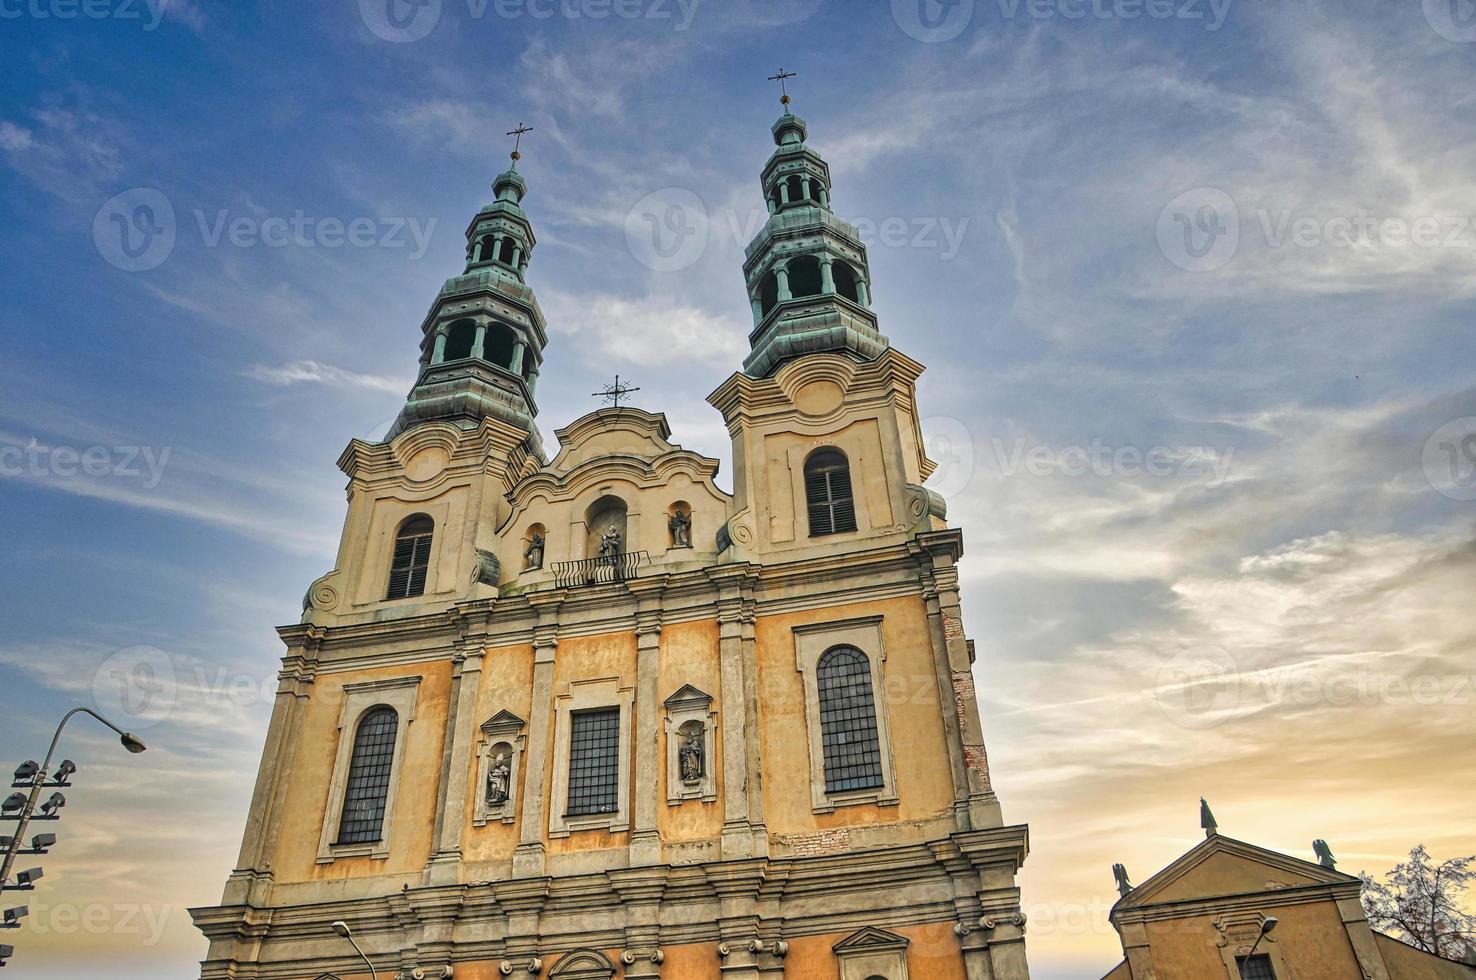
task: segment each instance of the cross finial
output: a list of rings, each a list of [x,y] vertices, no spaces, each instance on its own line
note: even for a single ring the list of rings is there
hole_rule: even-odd
[[[777,74],[769,77],[769,80],[779,82],[781,86],[781,104],[787,108],[791,103],[792,99],[787,93],[787,80],[796,77],[798,73],[787,71],[781,68]]]
[[[522,135],[533,131],[533,127],[528,127],[524,124],[521,121],[515,129],[506,133],[506,135],[510,135],[515,137],[515,147],[511,154],[511,159],[515,162],[521,158],[520,149],[520,143]]]
[[[596,392],[592,393],[591,397],[598,397],[608,402],[612,402],[617,410],[620,406],[620,400],[628,394],[641,390],[639,387],[623,384],[617,373],[614,383]]]

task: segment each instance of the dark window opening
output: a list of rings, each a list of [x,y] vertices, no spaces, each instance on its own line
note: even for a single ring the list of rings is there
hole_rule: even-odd
[[[772,271],[763,278],[760,287],[760,306],[762,315],[767,315],[778,303],[778,282],[777,275]]]
[[[848,463],[845,455],[835,450],[825,450],[812,455],[805,467],[805,483],[809,521],[809,533],[812,537],[857,530],[857,524]]]
[[[483,358],[505,368],[511,368],[517,335],[513,330],[500,324],[493,324],[489,328],[485,337]]]
[[[421,596],[424,592],[434,531],[434,522],[429,517],[416,517],[403,524],[396,537],[386,598],[391,600]]]
[[[865,654],[853,648],[841,647],[824,654],[817,667],[820,716],[827,794],[882,787],[884,783],[870,664]]]
[[[513,261],[513,255],[516,244],[513,239],[505,237],[502,241],[500,250],[496,260],[504,264],[511,265]]]
[[[447,332],[447,338],[444,350],[443,360],[447,361],[467,358],[471,356],[475,341],[476,329],[475,323],[470,320],[458,320],[450,326]]]
[[[818,295],[822,293],[822,280],[819,260],[808,255],[791,260],[788,265],[790,293],[796,298]]]
[[[1270,956],[1266,954],[1258,954],[1248,957],[1237,957],[1240,980],[1275,980],[1275,975]]]
[[[573,712],[571,718],[568,802],[566,816],[609,814],[617,812],[619,800],[619,734],[620,712],[619,707]]]
[[[396,739],[398,716],[393,708],[382,705],[373,708],[363,716],[356,731],[336,844],[375,842],[381,840]]]
[[[843,262],[834,262],[832,269],[836,292],[840,295],[854,302],[859,303],[859,294],[856,275],[850,266]]]

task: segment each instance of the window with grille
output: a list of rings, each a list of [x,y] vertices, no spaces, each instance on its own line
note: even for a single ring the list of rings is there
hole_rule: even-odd
[[[1242,980],[1275,980],[1275,975],[1269,954],[1258,954],[1251,956],[1238,958],[1239,975]]]
[[[375,842],[381,839],[398,725],[397,711],[381,704],[369,710],[362,718],[356,730],[337,839],[338,844]]]
[[[434,531],[434,523],[430,518],[421,516],[410,519],[403,524],[396,538],[386,599],[396,599],[420,596],[424,593]]]
[[[569,784],[566,816],[574,816],[616,813],[619,808],[619,742],[620,708],[612,707],[574,712],[570,715]]]
[[[848,461],[844,454],[835,450],[826,450],[813,454],[805,465],[805,482],[809,519],[809,536],[819,536],[856,530],[857,526]]]
[[[882,787],[884,783],[870,664],[866,655],[851,647],[840,647],[826,653],[817,664],[817,681],[820,710],[820,720],[827,794]]]

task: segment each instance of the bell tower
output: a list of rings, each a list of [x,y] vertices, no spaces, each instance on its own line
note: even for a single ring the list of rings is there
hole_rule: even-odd
[[[531,223],[520,205],[528,186],[516,169],[521,150],[514,149],[510,168],[497,176],[492,185],[494,199],[480,209],[466,229],[466,265],[463,273],[446,281],[423,323],[419,377],[402,411],[386,437],[390,440],[422,422],[445,419],[463,428],[473,428],[484,418],[493,418],[527,430],[530,450],[542,454],[536,425],[536,385],[547,341],[546,322],[532,289],[524,281],[535,239]],[[532,129],[521,125],[508,134],[518,138]]]
[[[761,181],[770,219],[747,248],[744,269],[754,320],[750,341],[752,351],[743,363],[746,375],[760,378],[772,375],[782,363],[802,354],[823,351],[844,351],[865,362],[879,356],[888,344],[870,307],[870,274],[866,248],[856,228],[832,212],[830,170],[824,159],[805,143],[809,132],[805,121],[791,112],[791,100],[786,91],[781,100],[785,112],[771,127],[776,148],[762,172]],[[771,79],[782,83],[795,75],[782,71]]]

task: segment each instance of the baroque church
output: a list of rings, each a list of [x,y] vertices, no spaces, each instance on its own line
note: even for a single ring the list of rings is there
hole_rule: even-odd
[[[348,479],[348,508],[335,568],[309,586],[300,623],[278,629],[287,651],[238,860],[219,905],[191,911],[210,943],[203,980],[404,977],[732,980],[1023,980],[1028,977],[1017,875],[1029,847],[1026,826],[1006,823],[989,774],[958,588],[962,533],[948,525],[944,500],[922,486],[935,466],[925,455],[915,391],[923,366],[890,345],[872,308],[868,256],[857,229],[833,212],[830,172],[786,98],[761,183],[770,218],[747,248],[744,273],[754,312],[749,355],[709,397],[732,436],[732,492],[718,486],[718,462],[679,446],[663,416],[617,403],[566,424],[551,459],[535,422],[549,336],[527,273],[536,242],[516,153],[467,229],[466,270],[446,281],[422,324],[418,379],[383,442],[352,441],[338,462]]]

